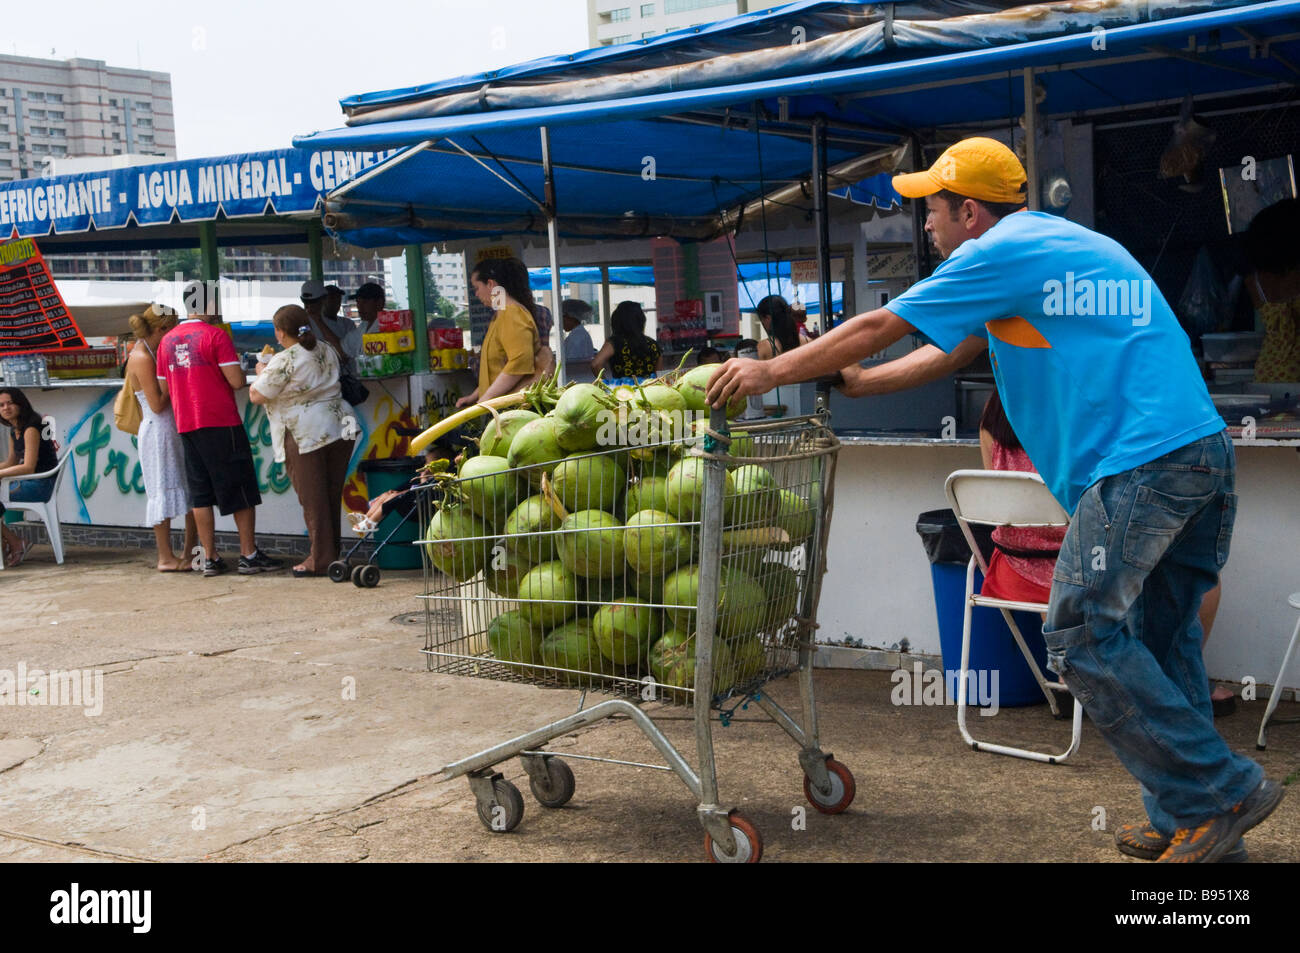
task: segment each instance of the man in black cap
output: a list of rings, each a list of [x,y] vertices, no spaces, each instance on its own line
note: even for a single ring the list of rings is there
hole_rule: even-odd
[[[361,320],[361,327],[362,333],[371,333],[379,311],[383,308],[386,298],[384,289],[380,284],[373,282],[366,282],[350,298],[356,302],[357,313]]]

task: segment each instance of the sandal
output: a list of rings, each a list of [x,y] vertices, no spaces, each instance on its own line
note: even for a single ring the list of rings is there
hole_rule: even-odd
[[[6,567],[16,567],[21,564],[31,547],[19,540],[16,554],[12,548],[7,550],[5,560]]]

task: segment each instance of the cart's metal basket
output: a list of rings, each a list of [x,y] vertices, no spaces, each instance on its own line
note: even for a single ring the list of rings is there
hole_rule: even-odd
[[[638,447],[619,446],[571,455],[546,467],[493,470],[463,477],[446,487],[448,504],[434,488],[420,494],[427,663],[431,671],[498,680],[580,688],[672,704],[690,704],[697,689],[697,631],[708,627],[713,706],[755,692],[765,682],[809,664],[828,533],[838,443],[823,417],[803,417],[759,422],[734,422],[731,430]],[[720,508],[705,491],[707,458],[727,465]],[[717,593],[711,607],[700,593]],[[718,546],[704,545],[711,532]]]

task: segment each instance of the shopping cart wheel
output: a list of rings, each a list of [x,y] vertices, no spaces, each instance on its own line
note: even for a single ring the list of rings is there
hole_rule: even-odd
[[[503,778],[498,777],[492,783],[493,799],[486,801],[480,798],[477,805],[478,816],[486,828],[495,833],[503,833],[511,831],[521,822],[524,811],[524,802],[521,794],[515,785]]]
[[[705,839],[706,852],[710,861],[716,863],[756,863],[760,861],[763,847],[761,837],[758,831],[750,822],[737,812],[731,812],[729,817],[732,833],[736,841],[737,851],[734,856],[728,856],[718,847],[707,833]]]
[[[327,571],[328,578],[333,582],[340,583],[347,581],[351,573],[351,566],[346,562],[341,560],[337,560],[329,564]]]
[[[380,580],[381,574],[378,566],[371,564],[367,564],[362,566],[358,567],[359,571],[354,573],[353,578],[354,583],[363,588],[373,588],[377,586]]]
[[[530,778],[530,790],[540,805],[547,808],[560,808],[572,798],[575,790],[575,780],[572,770],[562,759],[548,756],[545,761],[548,777],[545,784],[540,784],[536,778]]]
[[[805,775],[804,788],[805,796],[815,809],[822,813],[831,815],[841,813],[847,809],[854,799],[856,792],[855,780],[849,769],[832,758],[825,762],[829,777],[830,785],[830,793],[823,793],[815,787],[810,777]]]

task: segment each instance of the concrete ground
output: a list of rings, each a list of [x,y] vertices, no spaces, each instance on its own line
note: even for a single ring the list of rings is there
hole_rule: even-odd
[[[481,827],[466,781],[438,782],[440,766],[575,711],[579,693],[428,673],[421,653],[423,629],[393,619],[420,610],[418,573],[391,573],[373,590],[278,576],[207,578],[156,574],[141,551],[73,550],[61,568],[43,547],[23,566],[0,573],[0,671],[102,669],[102,713],[87,717],[86,707],[21,704],[0,686],[0,855],[6,861],[617,861],[702,860],[703,840],[690,795],[675,776],[655,770],[572,761],[578,792],[567,808],[546,811],[533,800],[518,760],[501,768],[524,791],[525,819],[512,834],[492,834]],[[827,818],[807,809],[794,745],[752,708],[715,732],[722,800],[740,808],[764,835],[766,861],[1128,861],[1112,848],[1113,829],[1142,816],[1138,789],[1086,721],[1081,752],[1065,766],[1052,766],[970,752],[960,741],[952,707],[894,707],[889,672],[818,670],[816,680],[824,746],[856,774],[857,797],[847,814]],[[1253,751],[1262,700],[1217,723],[1229,742],[1279,779],[1295,776],[1300,765],[1300,725],[1274,726],[1266,753]],[[1013,743],[1065,746],[1069,728],[1039,706],[972,718],[974,732]],[[650,745],[629,721],[607,721],[553,743],[553,750],[639,761],[656,761]],[[1247,840],[1254,861],[1300,861],[1300,797],[1293,793]],[[661,709],[656,720],[694,763],[688,711]],[[771,686],[779,702],[797,703],[797,686],[788,679]],[[1279,714],[1295,716],[1300,706],[1283,702]]]

